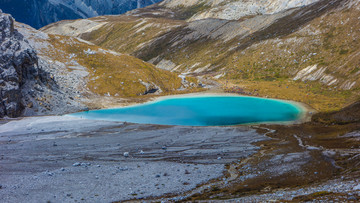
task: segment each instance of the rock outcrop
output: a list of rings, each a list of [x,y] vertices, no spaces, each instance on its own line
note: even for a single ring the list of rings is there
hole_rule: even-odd
[[[164,7],[177,10],[178,8],[182,8],[183,10],[188,11],[185,13],[191,13],[194,15],[188,16],[190,22],[191,21],[198,20],[208,18],[213,18],[231,20],[237,20],[243,17],[247,16],[256,15],[273,14],[284,11],[288,9],[305,6],[320,1],[318,0],[251,0],[253,1],[245,0],[221,0],[223,1],[215,0],[165,0],[159,4]]]
[[[0,13],[0,20],[0,113],[0,117],[12,117],[42,115],[60,115],[90,108],[102,108],[124,100],[129,97],[134,97],[145,94],[155,94],[174,92],[181,86],[181,80],[177,74],[164,70],[158,69],[153,65],[131,56],[108,50],[78,38],[47,34],[37,30],[27,25],[16,22],[9,14]]]
[[[0,12],[0,118],[5,117],[12,117],[39,115],[60,114],[82,110],[86,106],[81,103],[72,99],[82,91],[77,86],[85,87],[86,81],[83,72],[79,71],[73,71],[71,75],[63,70],[67,68],[64,64],[57,62],[52,58],[47,58],[42,55],[42,52],[57,49],[48,42],[49,38],[47,34],[37,31],[29,26],[17,23],[10,15]],[[70,89],[65,87],[71,87]]]
[[[8,116],[11,117],[16,117],[21,115],[27,103],[22,100],[22,87],[26,82],[26,80],[38,77],[37,63],[38,59],[35,51],[29,44],[22,34],[19,33],[14,27],[14,19],[9,15],[3,14],[0,9],[0,52],[2,53],[0,56],[0,117]]]

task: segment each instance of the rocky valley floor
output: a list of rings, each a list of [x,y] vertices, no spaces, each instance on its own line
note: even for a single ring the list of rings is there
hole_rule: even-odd
[[[245,126],[223,127],[192,127],[145,125],[116,122],[87,120],[63,116],[51,117],[33,117],[4,121],[0,126],[0,178],[1,182],[0,197],[4,202],[109,202],[131,200],[166,201],[187,200],[227,200],[245,202],[250,201],[255,202],[275,200],[291,200],[295,201],[314,200],[324,200],[355,201],[360,199],[359,163],[359,124],[325,126],[321,124],[310,123],[291,126]]]

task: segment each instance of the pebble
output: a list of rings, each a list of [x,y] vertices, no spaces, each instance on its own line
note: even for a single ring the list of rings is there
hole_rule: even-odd
[[[354,196],[350,196],[350,198],[349,196],[347,200],[352,201],[356,201],[358,199]]]
[[[82,164],[78,162],[77,162],[72,165],[74,166],[80,166]]]
[[[127,167],[118,167],[118,170],[122,171],[126,171],[130,169]]]
[[[160,178],[160,175],[157,175],[154,177],[159,178]]]
[[[162,149],[165,150],[168,148],[166,146],[162,146]]]
[[[360,190],[360,184],[359,184],[352,189],[354,190]]]
[[[81,166],[85,166],[86,167],[91,165],[91,163],[81,163]]]
[[[123,155],[125,157],[129,157],[129,152],[124,152]]]
[[[64,171],[65,171],[65,168],[62,168],[59,170]]]
[[[140,150],[140,154],[144,154],[144,151],[142,150]]]

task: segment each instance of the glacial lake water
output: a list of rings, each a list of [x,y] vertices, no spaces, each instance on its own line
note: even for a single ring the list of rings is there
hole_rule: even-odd
[[[138,105],[126,107],[110,109],[94,110],[70,114],[68,115],[82,118],[99,120],[122,121],[145,124],[177,125],[194,126],[220,126],[244,124],[255,123],[266,123],[294,121],[300,118],[302,111],[300,107],[285,101],[253,97],[233,96],[196,96],[192,97],[188,97],[170,98]]]

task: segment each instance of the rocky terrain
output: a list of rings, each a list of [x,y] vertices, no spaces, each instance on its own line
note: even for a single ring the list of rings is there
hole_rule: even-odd
[[[357,202],[360,198],[359,163],[359,121],[350,121],[345,124],[340,120],[334,119],[331,124],[315,119],[311,122],[289,126],[283,125],[238,126],[226,127],[195,127],[148,125],[105,121],[95,121],[63,116],[53,117],[32,117],[9,121],[0,125],[0,166],[2,172],[0,176],[0,197],[4,202],[73,201],[99,202],[134,201],[204,201],[219,200],[232,202],[237,201],[261,202],[266,201],[324,201]],[[344,111],[358,112],[357,105],[347,107]],[[322,115],[322,118],[331,117],[335,114],[342,114],[342,111]]]
[[[268,1],[264,0],[255,0],[251,1],[243,0],[202,0],[198,1],[194,0],[181,0],[177,1],[169,0],[165,0],[158,5],[168,9],[175,10],[175,12],[179,9],[187,10],[186,14],[188,14],[188,21],[193,21],[202,19],[211,18],[231,20],[238,20],[245,16],[258,15],[273,14],[293,8],[306,6],[320,0],[272,0]]]
[[[183,93],[191,89],[197,91],[197,79],[181,77],[177,74],[162,70],[156,69],[153,65],[142,61],[131,56],[99,47],[89,42],[77,38],[47,34],[36,30],[27,25],[15,22],[11,16],[1,13],[2,38],[1,49],[6,54],[1,55],[1,95],[1,111],[0,118],[5,116],[12,117],[38,115],[61,114],[78,111],[90,108],[101,108],[110,105],[122,105],[129,98],[134,98],[145,95],[141,98],[146,99],[146,95],[161,95],[173,93]]]
[[[62,20],[94,17],[100,15],[121,14],[133,9],[140,8],[159,2],[159,0],[87,0],[18,0],[0,0],[0,7],[4,12],[9,13],[19,22],[25,23],[35,28],[40,28],[51,23]]]
[[[26,25],[14,22],[8,15],[2,14],[5,33],[15,33],[4,37],[1,46],[5,51],[1,75],[5,87],[19,87],[1,89],[4,116],[63,114],[89,108],[100,108],[147,100],[155,96],[205,90],[202,83],[213,84],[221,91],[236,94],[293,100],[304,103],[309,110],[307,122],[288,125],[261,125],[222,127],[193,127],[146,125],[116,122],[94,121],[55,116],[0,120],[0,198],[7,202],[40,201],[62,202],[73,201],[99,202],[134,201],[216,201],[263,202],[271,201],[356,202],[360,200],[360,180],[359,97],[360,3],[356,0],[288,0],[284,1],[206,0],[166,0],[160,3],[117,16],[101,16],[85,19],[56,22],[38,31]],[[9,114],[13,104],[18,104],[17,115]],[[22,74],[9,74],[11,67]],[[21,65],[7,64],[9,58]]]
[[[41,118],[27,118],[22,120],[10,122],[0,126],[0,151],[1,179],[0,199],[5,202],[37,202],[41,200],[55,202],[81,201],[92,202],[109,202],[128,199],[162,195],[168,193],[182,193],[208,181],[221,177],[224,169],[224,164],[236,161],[240,158],[255,153],[258,148],[250,143],[255,141],[266,140],[267,138],[246,127],[230,128],[222,128],[218,127],[206,128],[179,127],[125,124],[119,122],[93,121],[67,117],[43,117]]]
[[[3,54],[0,55],[0,74],[0,82],[1,86],[0,93],[0,117],[8,116],[11,117],[17,117],[22,115],[24,110],[28,107],[32,108],[34,105],[33,101],[37,95],[42,93],[33,90],[37,86],[41,85],[44,86],[48,85],[50,87],[54,85],[53,81],[48,80],[46,73],[42,71],[38,62],[38,57],[34,49],[23,35],[15,29],[15,22],[11,16],[4,14],[0,12],[0,20],[1,34],[0,49]]]
[[[289,4],[281,4],[273,0],[271,6],[277,5],[275,10],[254,15],[250,14],[238,19],[207,18],[191,21],[192,16],[202,16],[203,9],[193,7],[195,1],[165,1],[160,4],[129,12],[124,16],[107,16],[89,19],[85,21],[72,21],[56,23],[43,28],[43,32],[76,36],[94,43],[123,53],[127,53],[154,64],[160,68],[216,80],[223,84],[224,89],[231,92],[241,89],[252,94],[277,98],[294,100],[306,103],[320,111],[337,110],[357,100],[359,80],[357,65],[360,59],[358,55],[359,45],[357,39],[360,25],[357,19],[360,15],[358,2],[350,0],[338,0],[324,1],[298,1],[289,1]],[[75,28],[71,33],[67,31],[79,24],[86,25],[86,29],[79,30]],[[221,15],[210,11],[208,15]],[[222,6],[229,5],[215,0]],[[191,15],[183,15],[190,11]],[[229,13],[222,9],[224,14]]]

